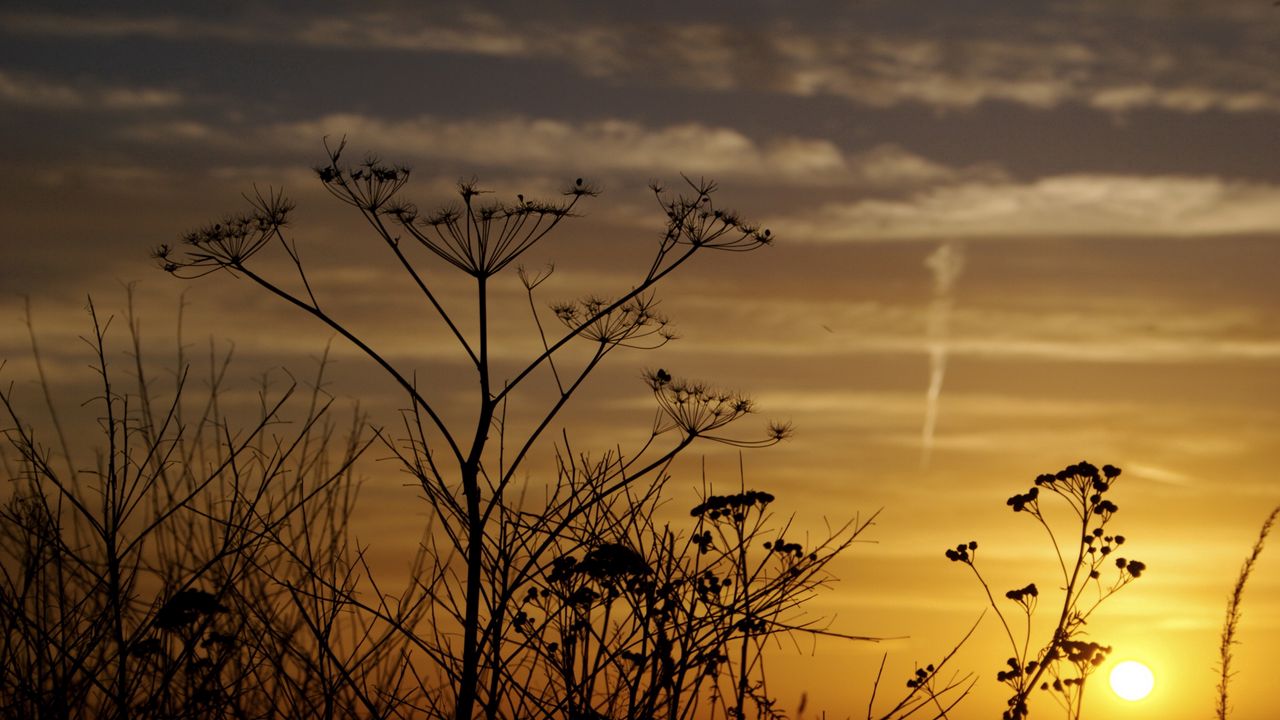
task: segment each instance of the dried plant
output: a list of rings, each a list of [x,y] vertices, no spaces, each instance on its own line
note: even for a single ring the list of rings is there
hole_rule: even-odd
[[[1006,720],[1018,720],[1029,715],[1028,700],[1035,687],[1051,693],[1072,720],[1080,718],[1085,681],[1111,651],[1111,647],[1086,639],[1085,623],[1101,603],[1144,573],[1146,563],[1117,555],[1126,538],[1110,531],[1109,524],[1119,507],[1107,497],[1122,471],[1107,464],[1102,469],[1083,461],[1056,473],[1037,476],[1033,487],[1006,500],[1011,510],[1031,516],[1049,536],[1061,575],[1063,598],[1049,637],[1043,643],[1032,645],[1033,621],[1042,591],[1034,582],[1003,594],[1016,608],[1011,614],[1001,608],[977,566],[977,541],[968,541],[945,551],[948,559],[968,566],[982,586],[1011,646],[1011,655],[995,677],[1013,691],[1002,717]],[[1068,518],[1065,530],[1057,530],[1041,504],[1046,497],[1054,497],[1066,504],[1073,517]],[[1104,571],[1113,578],[1104,582]],[[1020,622],[1011,620],[1011,615],[1020,616]]]
[[[755,410],[748,397],[657,370],[643,376],[658,405],[649,438],[630,451],[617,448],[596,457],[574,453],[567,433],[556,444],[544,438],[589,375],[617,348],[652,350],[675,338],[666,317],[656,310],[655,287],[695,256],[714,250],[747,251],[769,245],[773,235],[714,203],[715,184],[686,178],[683,194],[651,186],[666,222],[650,260],[627,290],[550,304],[549,313],[564,329],[553,333],[536,297],[553,272],[529,273],[517,262],[598,190],[581,178],[567,185],[560,201],[496,201],[473,181],[458,184],[459,202],[427,213],[401,198],[411,171],[372,156],[354,166],[344,162],[345,141],[332,148],[317,173],[328,192],[359,211],[395,266],[406,274],[474,372],[475,402],[464,422],[448,418],[438,391],[415,382],[413,370],[380,351],[375,342],[340,320],[308,276],[296,243],[285,234],[292,205],[276,190],[253,195],[249,212],[189,233],[179,247],[161,246],[155,253],[165,271],[188,279],[220,269],[255,283],[344,337],[389,375],[409,398],[400,433],[380,432],[381,441],[413,481],[431,509],[431,523],[404,592],[361,597],[335,581],[319,592],[402,634],[413,648],[423,716],[457,718],[688,718],[710,706],[725,717],[775,716],[760,658],[764,642],[782,635],[820,631],[796,618],[803,602],[827,581],[824,568],[866,525],[841,526],[822,542],[804,546],[780,535],[761,545],[770,530],[767,494],[706,495],[689,534],[655,522],[654,515],[674,458],[698,440],[751,448],[771,445],[789,436],[789,425],[774,423],[754,438],[734,433],[730,426]],[[525,292],[542,349],[511,371],[500,371],[492,360],[493,287],[512,270]],[[472,279],[477,320],[465,327],[434,288],[432,258]],[[525,411],[542,396],[528,389],[535,379],[555,390],[527,428],[508,421],[507,410],[517,396]],[[270,245],[285,253],[295,274],[292,280],[268,277],[255,258]],[[557,475],[540,483],[530,472],[530,454],[553,444]],[[575,341],[585,352],[564,352]]]
[[[345,441],[331,417],[331,400],[323,390],[323,360],[308,397],[293,383],[273,391],[264,378],[257,416],[237,429],[223,407],[230,356],[210,352],[207,395],[196,399],[188,390],[190,373],[180,337],[174,388],[160,392],[145,361],[139,327],[129,302],[131,371],[113,364],[106,321],[89,305],[93,333],[88,338],[100,394],[84,406],[94,414],[96,435],[82,436],[85,448],[68,443],[36,350],[32,346],[56,440],[48,446],[11,387],[0,395],[5,416],[3,458],[7,495],[0,513],[0,718],[215,718],[385,716],[403,693],[394,673],[403,644],[395,635],[372,637],[355,624],[334,622],[345,606],[315,573],[346,582],[359,559],[349,555],[346,523],[357,494],[352,466],[372,440],[357,412]],[[359,662],[325,656],[340,645],[380,651]],[[303,401],[296,424],[286,424],[286,412]]]
[[[779,717],[767,688],[762,653],[767,640],[797,633],[835,634],[802,612],[803,601],[830,580],[824,566],[870,525],[870,521],[846,525],[808,548],[781,538],[791,521],[774,525],[768,508],[774,497],[765,492],[743,491],[729,495],[708,495],[691,511],[692,530],[656,525],[653,519],[662,496],[652,486],[639,495],[625,494],[595,508],[588,523],[555,537],[550,563],[517,601],[513,621],[517,634],[505,659],[513,684],[522,688],[512,717],[745,718],[749,706],[757,717]],[[601,464],[572,462],[560,466],[567,475],[600,472]]]
[[[1269,515],[1262,525],[1257,539],[1249,555],[1243,564],[1228,601],[1225,618],[1220,640],[1219,682],[1217,689],[1216,717],[1220,720],[1226,720],[1229,715],[1229,685],[1232,675],[1232,647],[1238,642],[1235,638],[1241,616],[1240,608],[1246,583],[1253,570],[1255,564],[1263,549],[1265,541],[1280,511],[1280,507],[1276,507]]]
[[[905,683],[907,691],[897,702],[886,711],[877,716],[874,709],[887,656],[883,656],[873,684],[866,715],[867,720],[905,720],[919,716],[927,717],[931,720],[941,720],[949,717],[949,712],[967,697],[976,682],[975,674],[954,672],[946,680],[942,679],[942,672],[960,649],[972,636],[981,620],[981,616],[959,641],[943,656],[933,663],[917,668]]]

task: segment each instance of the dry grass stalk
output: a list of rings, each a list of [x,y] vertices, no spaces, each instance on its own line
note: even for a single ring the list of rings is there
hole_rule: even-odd
[[[1231,676],[1232,646],[1238,643],[1235,638],[1241,614],[1240,607],[1246,583],[1263,548],[1266,539],[1280,511],[1279,505],[1269,515],[1260,530],[1259,535],[1248,558],[1244,562],[1228,602],[1225,620],[1221,636],[1218,698],[1215,718],[1226,720],[1229,713],[1229,684]]]

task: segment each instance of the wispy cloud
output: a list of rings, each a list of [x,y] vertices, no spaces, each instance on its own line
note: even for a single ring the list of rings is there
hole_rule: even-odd
[[[407,23],[404,14],[373,11],[342,17],[323,17],[309,19],[298,26],[293,36],[299,43],[324,47],[373,48],[423,52],[447,52],[467,54],[518,57],[539,53],[536,39],[516,32],[494,15],[469,11],[447,20],[438,17],[419,24]]]
[[[396,161],[457,161],[473,167],[493,167],[545,173],[633,173],[643,177],[668,175],[677,170],[724,180],[731,178],[796,186],[895,189],[916,188],[968,179],[997,180],[1003,174],[994,166],[950,167],[891,143],[849,153],[828,138],[789,136],[755,139],[735,128],[693,122],[654,127],[628,119],[608,119],[579,122],[524,116],[474,119],[448,119],[431,115],[395,120],[356,114],[331,114],[316,119],[242,130],[193,120],[174,120],[138,123],[121,131],[130,138],[153,143],[217,143],[228,148],[243,147],[246,132],[256,137],[255,146],[313,155],[321,138],[349,137],[355,146],[394,153]]]
[[[957,111],[995,100],[1046,111],[1071,103],[1113,113],[1148,108],[1183,113],[1280,111],[1280,86],[1265,70],[1264,59],[1238,53],[1226,59],[1202,45],[1190,50],[1150,46],[1134,49],[1121,38],[1034,41],[993,38],[942,40],[870,36],[851,43],[847,38],[796,35],[785,38],[791,68],[776,75],[776,90],[797,95],[831,95],[874,107],[889,107],[910,103]],[[1204,62],[1188,61],[1199,54]]]
[[[1232,91],[1203,86],[1190,86],[1162,88],[1151,83],[1115,84],[1099,89],[1088,96],[1085,100],[1090,106],[1100,110],[1122,112],[1150,108],[1187,113],[1195,113],[1216,110],[1234,113],[1259,112],[1263,111],[1272,112],[1280,110],[1280,96],[1273,90],[1244,90]]]
[[[85,14],[74,14],[51,12],[9,12],[2,15],[5,32],[18,35],[63,37],[72,38],[152,37],[172,40],[189,39],[199,36],[227,36],[226,27],[216,23],[205,24],[203,31],[194,18],[185,18],[175,15],[160,16],[126,15],[107,13]]]
[[[13,12],[1,14],[6,32],[21,35],[72,38],[146,38],[169,41],[184,41],[210,39],[239,44],[251,44],[275,42],[333,48],[372,48],[426,52],[453,52],[477,55],[527,56],[537,51],[536,45],[504,25],[496,16],[475,12],[460,13],[449,17],[439,15],[415,22],[399,13],[362,10],[348,15],[326,14],[310,17],[259,10],[243,14],[228,13],[214,17],[199,17],[174,13],[160,15],[101,13],[75,15],[52,12]]]
[[[13,73],[0,70],[0,102],[29,107],[58,110],[85,109],[116,110],[151,110],[178,106],[184,102],[183,95],[176,91],[158,88],[136,87],[89,86],[60,83],[28,75]]]
[[[1235,52],[1228,56],[1202,42],[1174,47],[1149,41],[1138,46],[1122,34],[1099,36],[1076,32],[1071,22],[1062,19],[1030,30],[1045,37],[1018,38],[986,35],[979,28],[946,39],[840,28],[823,34],[785,26],[756,27],[733,24],[643,24],[626,26],[500,19],[495,16],[467,14],[453,20],[405,29],[403,19],[374,13],[355,18],[316,20],[295,32],[297,41],[320,45],[547,58],[564,62],[586,76],[661,83],[719,91],[753,87],[796,96],[827,95],[878,108],[912,103],[943,109],[967,109],[993,100],[1047,110],[1070,102],[1114,113],[1149,108],[1183,113],[1280,111],[1280,89],[1266,57]]]
[[[757,398],[762,405],[809,413],[838,413],[848,416],[870,416],[867,424],[906,428],[918,422],[922,402],[916,391],[860,390],[841,388],[829,388],[821,390],[785,390],[761,394]],[[967,421],[1041,421],[1052,419],[1081,423],[1103,419],[1120,411],[1137,413],[1148,411],[1147,406],[1117,398],[1105,402],[1097,400],[1032,397],[975,392],[959,392],[954,395],[953,413]]]
[[[1280,112],[1280,84],[1269,52],[1243,52],[1235,39],[1251,31],[1254,15],[1218,17],[1218,38],[1147,34],[1138,39],[1125,31],[1135,23],[1169,21],[1156,14],[1135,18],[1110,3],[1093,14],[1111,12],[1113,22],[1082,22],[1073,8],[1060,8],[1034,24],[990,29],[977,24],[944,37],[863,29],[862,23],[832,21],[830,30],[801,29],[789,24],[752,25],[752,16],[716,24],[550,19],[533,14],[435,13],[414,18],[403,13],[367,12],[290,17],[264,10],[226,17],[79,15],[28,12],[0,15],[9,33],[63,37],[147,37],[165,40],[213,39],[238,43],[285,43],[312,47],[474,55],[516,59],[543,59],[561,63],[581,76],[720,91],[746,88],[796,96],[830,96],[877,108],[916,104],[941,110],[960,110],[995,101],[1043,110],[1074,104],[1114,114],[1147,108],[1178,113],[1224,112],[1233,113]]]
[[[1130,463],[1126,464],[1125,469],[1126,474],[1134,479],[1149,480],[1157,483],[1179,487],[1189,487],[1202,482],[1196,478],[1179,471],[1154,465]]]
[[[897,238],[1067,236],[1160,236],[1173,237],[1280,232],[1280,187],[1270,184],[1241,182],[1212,177],[1071,174],[1046,177],[1026,183],[977,181],[932,188],[905,199],[869,199],[826,204],[815,211],[771,219],[769,224],[798,241],[846,242]]]
[[[654,128],[621,119],[576,123],[540,118],[519,118],[455,121],[426,116],[406,121],[386,121],[359,115],[337,115],[276,128],[269,132],[283,140],[312,145],[317,137],[345,133],[353,137],[368,138],[412,157],[459,159],[482,165],[508,167],[536,166],[544,169],[569,167],[650,172],[683,166],[714,175],[736,174],[779,177],[790,181],[808,177],[816,181],[847,173],[846,159],[830,141],[787,137],[770,143],[757,143],[735,129],[691,123]]]
[[[81,106],[84,102],[83,94],[70,86],[54,83],[40,82],[30,78],[17,76],[0,70],[0,99],[7,103],[27,106],[49,108],[73,108]]]
[[[1108,337],[1078,338],[1047,337],[1033,334],[1013,337],[1006,331],[986,337],[954,335],[948,345],[948,356],[975,358],[1015,358],[1066,363],[1099,363],[1144,364],[1252,361],[1266,362],[1280,360],[1280,339],[1173,338],[1145,336],[1117,338]],[[782,343],[764,340],[715,345],[722,354],[741,354],[761,357],[845,357],[870,354],[924,355],[929,350],[923,339],[903,334],[885,334],[856,337],[842,343]]]
[[[1127,301],[1110,293],[1104,285],[1093,285],[1082,277],[1077,301],[1057,307],[993,305],[974,298],[950,311],[946,352],[953,358],[1013,358],[1064,363],[1183,363],[1280,360],[1280,342],[1264,313],[1227,305],[1193,308],[1170,301]],[[926,332],[930,307],[924,300],[919,306],[745,297],[739,293],[681,299],[682,306],[701,317],[717,317],[722,323],[699,327],[699,342],[713,344],[718,354],[782,358],[796,357],[827,358],[890,354],[927,356],[932,344]],[[750,325],[757,331],[746,336],[732,329]],[[814,319],[819,318],[834,331],[825,333]]]

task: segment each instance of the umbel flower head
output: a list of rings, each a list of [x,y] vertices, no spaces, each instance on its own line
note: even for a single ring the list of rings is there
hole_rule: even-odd
[[[774,444],[790,436],[791,428],[789,424],[770,423],[766,438],[759,440],[737,440],[718,435],[717,431],[755,410],[752,401],[739,393],[717,389],[703,383],[674,379],[664,368],[653,371],[646,371],[644,378],[659,403],[659,419],[655,426],[655,433],[677,430],[688,438],[700,437],[740,447],[758,447]]]
[[[745,222],[734,211],[717,208],[711,198],[717,187],[715,183],[704,180],[694,181],[684,176],[685,182],[693,192],[689,194],[671,194],[659,183],[649,185],[668,218],[668,226],[663,245],[687,245],[702,248],[736,251],[747,251],[772,244],[774,239],[770,230]]]
[[[456,188],[462,204],[447,206],[425,215],[408,203],[390,203],[376,211],[391,217],[428,250],[452,265],[475,277],[489,277],[501,271],[550,232],[561,220],[574,215],[573,208],[582,197],[595,197],[600,191],[579,177],[562,195],[568,199],[556,202],[530,200],[518,194],[514,203],[483,202],[478,198],[490,192],[480,188],[474,179],[460,182]]]
[[[410,169],[404,166],[383,163],[376,155],[368,155],[363,162],[355,166],[343,164],[340,158],[346,143],[345,136],[335,148],[330,148],[326,139],[325,146],[330,159],[327,164],[314,169],[328,192],[340,200],[369,213],[379,213],[392,202],[395,195],[409,181]]]
[[[409,179],[410,169],[404,166],[385,163],[372,154],[358,165],[345,164],[341,159],[346,143],[345,136],[334,148],[326,144],[329,162],[315,169],[318,176],[331,195],[363,211],[389,241],[396,242],[382,224],[382,217],[390,217],[427,249],[447,262],[475,277],[488,277],[498,273],[543,237],[563,219],[573,215],[572,208],[583,197],[594,197],[599,191],[590,183],[579,177],[563,191],[564,200],[553,202],[531,200],[517,193],[515,202],[482,202],[479,198],[490,193],[480,188],[475,179],[459,182],[457,188],[461,203],[423,214],[411,203],[396,198]]]
[[[269,187],[265,193],[256,188],[253,197],[245,195],[252,208],[249,212],[227,216],[222,220],[186,233],[182,238],[183,252],[164,243],[154,249],[152,254],[166,272],[186,278],[201,276],[222,269],[241,269],[245,262],[274,238],[281,238],[280,230],[288,224],[288,215],[296,206],[278,190]]]
[[[579,336],[602,345],[614,345],[642,349],[654,349],[677,337],[669,328],[669,319],[654,309],[657,303],[651,294],[643,294],[619,304],[596,296],[588,296],[579,300],[552,304],[551,308],[561,322],[572,330],[580,330]]]

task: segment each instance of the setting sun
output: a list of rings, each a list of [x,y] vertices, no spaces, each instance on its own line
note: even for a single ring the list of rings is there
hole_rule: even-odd
[[[1136,661],[1127,661],[1117,664],[1110,673],[1110,686],[1117,695],[1125,700],[1136,701],[1147,697],[1154,687],[1154,676],[1151,670],[1145,665]]]

